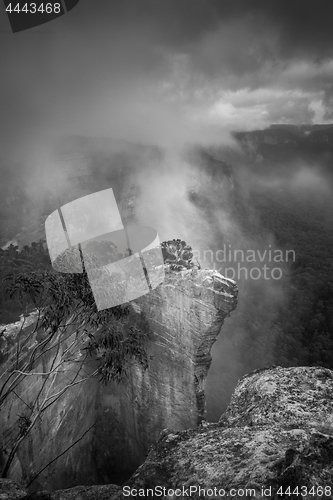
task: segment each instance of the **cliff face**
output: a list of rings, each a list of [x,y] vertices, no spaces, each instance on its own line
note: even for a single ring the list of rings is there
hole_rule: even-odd
[[[96,436],[96,448],[98,457],[103,457],[103,468],[100,472],[105,482],[115,482],[132,472],[145,458],[151,445],[157,441],[160,431],[166,427],[182,430],[196,426],[204,418],[205,412],[204,382],[211,362],[210,350],[219,333],[224,320],[236,306],[237,289],[235,283],[212,271],[204,270],[188,270],[180,272],[170,272],[161,286],[131,304],[139,316],[147,319],[152,335],[148,351],[150,360],[148,369],[144,371],[134,364],[128,374],[128,381],[119,385],[112,383],[104,388],[100,388],[99,405],[99,417],[102,423]],[[108,469],[105,467],[105,463],[114,465]],[[112,432],[106,432],[109,428],[112,421]]]
[[[99,482],[95,469],[92,454],[92,432],[85,434],[88,429],[96,423],[96,395],[98,391],[98,379],[89,377],[94,369],[89,363],[81,363],[81,355],[74,328],[67,327],[65,338],[60,345],[59,334],[44,356],[36,362],[32,371],[37,374],[17,378],[17,385],[0,406],[0,471],[4,466],[15,441],[20,436],[24,419],[30,415],[29,408],[38,400],[40,406],[45,407],[60,395],[57,401],[40,413],[33,428],[26,436],[20,446],[9,471],[9,477],[21,483],[26,484],[49,463],[57,457],[60,457],[38,477],[34,483],[34,488],[69,486],[80,483]],[[0,387],[3,395],[8,386],[4,383],[16,365],[15,351],[19,342],[21,353],[21,360],[35,345],[40,332],[34,332],[33,313],[27,321],[27,327],[21,331],[19,324],[7,325],[6,329],[14,344],[8,353],[7,360],[0,366]],[[50,377],[46,375],[64,359],[63,352],[67,352],[67,360],[59,367],[59,372]],[[75,379],[76,383],[61,395],[62,390]],[[61,455],[71,444],[77,442],[66,454]],[[80,379],[86,379],[81,384]]]
[[[90,484],[106,482],[122,483],[142,463],[146,456],[150,445],[156,441],[161,430],[167,427],[180,431],[196,426],[204,417],[205,410],[204,395],[204,381],[211,361],[210,348],[216,339],[224,320],[237,305],[237,289],[234,282],[223,277],[216,272],[207,270],[187,270],[167,273],[164,283],[132,304],[132,320],[134,324],[145,321],[151,332],[151,341],[148,348],[149,368],[145,371],[135,364],[129,369],[127,381],[119,385],[113,384],[103,387],[96,378],[90,379],[69,389],[46,411],[32,433],[24,439],[9,477],[26,483],[38,472],[71,444],[80,438],[89,427],[94,426],[71,450],[61,456],[41,473],[33,484],[35,489],[45,488],[52,490],[77,484]],[[39,383],[33,384],[28,376],[7,402],[0,413],[1,437],[4,461],[7,453],[6,444],[17,427],[17,416],[23,413],[26,403],[33,401],[39,388]],[[66,385],[67,374],[59,373],[52,386],[52,393],[56,393]],[[94,368],[94,359],[82,366],[81,376],[86,377]],[[48,372],[52,360],[51,356],[36,367],[39,372]],[[73,372],[78,369],[78,358],[68,363],[67,368]],[[74,339],[69,335],[64,349],[68,348]]]

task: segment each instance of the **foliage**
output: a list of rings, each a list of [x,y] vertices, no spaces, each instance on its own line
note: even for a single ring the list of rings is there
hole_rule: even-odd
[[[59,329],[71,325],[81,329],[86,337],[89,353],[99,353],[100,361],[99,372],[102,382],[121,379],[131,359],[136,359],[143,367],[147,367],[146,347],[150,332],[147,324],[142,325],[144,329],[139,329],[131,323],[129,305],[121,305],[98,312],[86,272],[80,273],[63,273],[53,270],[44,240],[37,242],[20,250],[12,245],[6,250],[0,252],[2,274],[1,289],[4,306],[10,303],[11,307],[3,312],[2,318],[6,319],[12,313],[27,313],[36,308],[40,313],[36,328],[47,335],[49,346]],[[177,239],[161,243],[164,260],[174,270],[194,267],[192,248],[184,241]],[[95,265],[98,257],[110,254],[114,258],[117,249],[110,246],[109,242],[91,242],[88,248],[91,258],[87,263],[87,252],[85,256],[85,265]],[[76,256],[74,250],[67,252],[62,263],[68,270],[68,263],[74,263]],[[31,366],[40,355],[43,348],[34,350],[34,356],[30,361]],[[24,350],[28,346],[20,346]]]
[[[106,383],[112,380],[119,382],[126,376],[128,368],[133,361],[138,362],[145,370],[148,366],[147,343],[150,337],[149,325],[142,314],[138,316],[126,304],[98,311],[86,272],[78,273],[63,273],[53,270],[45,256],[45,249],[42,243],[32,246],[32,251],[28,248],[23,251],[27,260],[21,259],[24,263],[2,278],[2,290],[6,299],[14,303],[17,310],[24,313],[20,331],[13,339],[6,335],[6,327],[0,329],[0,349],[2,349],[0,383],[0,408],[9,397],[18,397],[24,404],[24,411],[19,414],[16,425],[12,427],[10,436],[6,438],[6,460],[1,477],[7,477],[11,465],[18,450],[26,436],[35,428],[44,411],[54,404],[68,389],[92,376],[99,376],[102,383]],[[27,377],[34,377],[38,388],[34,402],[22,401],[18,388]],[[99,359],[98,368],[87,377],[82,377],[81,372],[87,359],[91,354]],[[10,247],[8,251],[2,253],[3,262],[9,263],[21,253],[16,247]],[[37,318],[33,328],[24,328],[24,322],[29,310],[36,310]],[[52,391],[55,379],[60,372],[66,372],[64,386]],[[38,268],[38,262],[42,264],[39,269],[32,270],[27,264],[32,260]],[[74,370],[68,370],[68,362],[78,363]],[[93,256],[84,261],[89,265],[94,266]],[[69,252],[66,256],[67,262],[76,257]],[[41,366],[41,360],[43,367],[42,372],[36,368]],[[36,254],[43,258],[37,259]]]
[[[34,242],[30,246],[26,245],[20,250],[15,246],[11,244],[6,250],[0,249],[0,323],[5,324],[19,320],[19,315],[23,313],[22,305],[17,297],[10,297],[6,291],[7,285],[5,278],[9,275],[14,276],[21,274],[27,274],[33,271],[51,269],[51,264],[44,240],[40,240],[38,243]]]
[[[185,241],[178,239],[175,239],[167,241],[161,243],[161,247],[164,261],[165,263],[170,265],[170,269],[178,271],[185,268],[190,269],[196,266],[195,265],[192,260],[193,255],[191,246],[187,245]]]
[[[290,191],[274,190],[267,187],[266,191],[253,191],[246,199],[236,190],[233,214],[244,234],[249,234],[253,240],[259,241],[267,235],[272,235],[278,248],[285,250],[295,250],[295,261],[290,261],[284,272],[286,279],[278,283],[283,295],[277,303],[271,302],[261,296],[260,287],[256,288],[254,283],[246,283],[241,293],[242,299],[233,319],[233,329],[246,331],[246,335],[238,345],[243,374],[259,367],[260,363],[287,366],[324,366],[333,370],[333,261],[332,254],[333,240],[332,219],[333,207],[332,200],[325,197],[316,196],[312,198],[305,192],[297,191],[291,196]]]
[[[125,365],[133,357],[145,367],[147,366],[147,358],[145,348],[149,334],[147,327],[144,332],[129,324],[130,311],[128,305],[121,305],[100,311],[98,311],[86,272],[80,273],[60,273],[51,269],[39,271],[33,271],[29,273],[11,274],[6,277],[7,287],[6,291],[11,299],[16,299],[21,305],[21,310],[25,310],[32,306],[41,311],[36,328],[44,332],[48,332],[49,341],[57,332],[61,328],[71,325],[85,332],[85,336],[89,335],[89,352],[95,352],[99,349],[103,349],[104,354],[99,369],[99,373],[103,382],[114,379],[119,381],[125,372]]]

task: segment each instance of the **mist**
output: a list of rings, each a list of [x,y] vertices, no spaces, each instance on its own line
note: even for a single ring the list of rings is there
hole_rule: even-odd
[[[97,7],[87,0],[81,0],[74,10],[49,24],[47,29],[37,28],[13,35],[5,17],[0,18],[2,76],[0,84],[0,165],[2,202],[8,196],[18,196],[18,206],[24,197],[25,215],[18,211],[14,215],[16,227],[32,225],[62,204],[95,191],[113,187],[118,204],[127,206],[132,197],[137,224],[155,227],[162,241],[180,237],[191,245],[202,267],[214,269],[236,280],[240,290],[238,309],[226,320],[212,352],[213,360],[207,383],[208,419],[217,420],[226,406],[238,378],[248,371],[274,362],[274,352],[278,331],[273,327],[277,311],[286,304],[292,261],[274,261],[275,252],[286,250],[266,228],[259,209],[251,201],[261,196],[311,199],[314,205],[325,203],[332,195],[332,180],[322,163],[298,158],[292,161],[270,162],[264,159],[256,145],[245,151],[235,138],[233,131],[263,129],[273,124],[329,123],[333,116],[332,57],[331,2],[326,2],[314,12],[309,1],[289,6],[277,1],[256,1],[250,10],[247,2],[188,0],[155,2],[144,0],[136,4],[127,0],[99,1]],[[269,332],[260,360],[254,357],[252,366],[244,363],[243,350],[255,344],[255,329]],[[198,152],[202,148],[208,151],[212,158],[232,165],[232,177],[222,173],[214,177],[207,163]],[[79,176],[81,169],[91,173],[89,185],[73,185],[73,172]],[[225,248],[244,252],[244,258],[219,260]],[[281,269],[281,277],[266,277],[262,271],[264,265]],[[255,315],[259,312],[266,319],[257,326]],[[254,260],[245,259],[249,250],[255,254]],[[302,23],[297,10],[302,4]],[[238,263],[243,270],[238,277]],[[243,320],[250,317],[251,325]]]

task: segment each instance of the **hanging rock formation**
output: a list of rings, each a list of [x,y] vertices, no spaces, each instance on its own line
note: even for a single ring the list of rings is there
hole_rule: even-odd
[[[218,335],[224,320],[237,305],[237,287],[233,281],[225,278],[215,271],[191,269],[178,272],[167,272],[164,282],[155,290],[132,303],[133,325],[142,325],[143,320],[151,332],[151,340],[148,348],[149,366],[146,371],[134,363],[129,370],[127,380],[119,385],[113,383],[105,387],[100,385],[95,377],[69,389],[45,412],[38,426],[23,441],[9,476],[19,482],[28,482],[48,463],[75,441],[79,442],[45,469],[32,484],[33,489],[47,489],[52,490],[79,484],[121,483],[127,479],[145,459],[150,446],[156,442],[162,429],[169,427],[179,431],[195,427],[205,418],[204,382],[211,362],[210,350]],[[30,403],[39,387],[39,382],[34,387],[26,377],[22,386],[3,409],[0,415],[1,435],[3,448],[18,424],[16,418],[26,410],[23,401]],[[66,374],[59,373],[52,390],[55,394],[66,382]],[[50,359],[36,368],[41,372],[48,372]],[[90,363],[83,367],[82,376],[89,374],[93,369]],[[92,430],[80,441],[80,436],[92,425]],[[68,365],[68,369],[75,370],[75,361]],[[74,340],[69,336],[64,349]],[[3,449],[3,463],[7,450]]]
[[[133,471],[145,458],[151,445],[157,441],[160,431],[166,427],[182,430],[197,426],[205,417],[204,383],[211,361],[210,350],[218,335],[224,320],[237,305],[237,289],[234,282],[213,271],[194,269],[167,273],[163,284],[156,289],[132,303],[138,315],[147,320],[152,334],[152,340],[149,346],[149,368],[145,371],[134,364],[128,375],[128,381],[119,385],[113,383],[100,389],[99,404],[99,416],[102,422],[96,435],[98,455],[103,457],[103,463],[113,464],[110,475],[103,464],[101,474],[105,482],[117,482],[117,479]],[[106,433],[111,421],[114,432]]]

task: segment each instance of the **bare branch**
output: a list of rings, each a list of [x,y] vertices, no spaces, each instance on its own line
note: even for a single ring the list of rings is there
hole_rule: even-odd
[[[61,453],[40,470],[26,486],[27,489],[32,483],[42,472],[59,458],[63,455],[68,451],[80,441],[81,441],[86,434],[92,429],[97,422],[96,422],[90,426],[82,435],[82,436],[73,443],[68,447]]]

